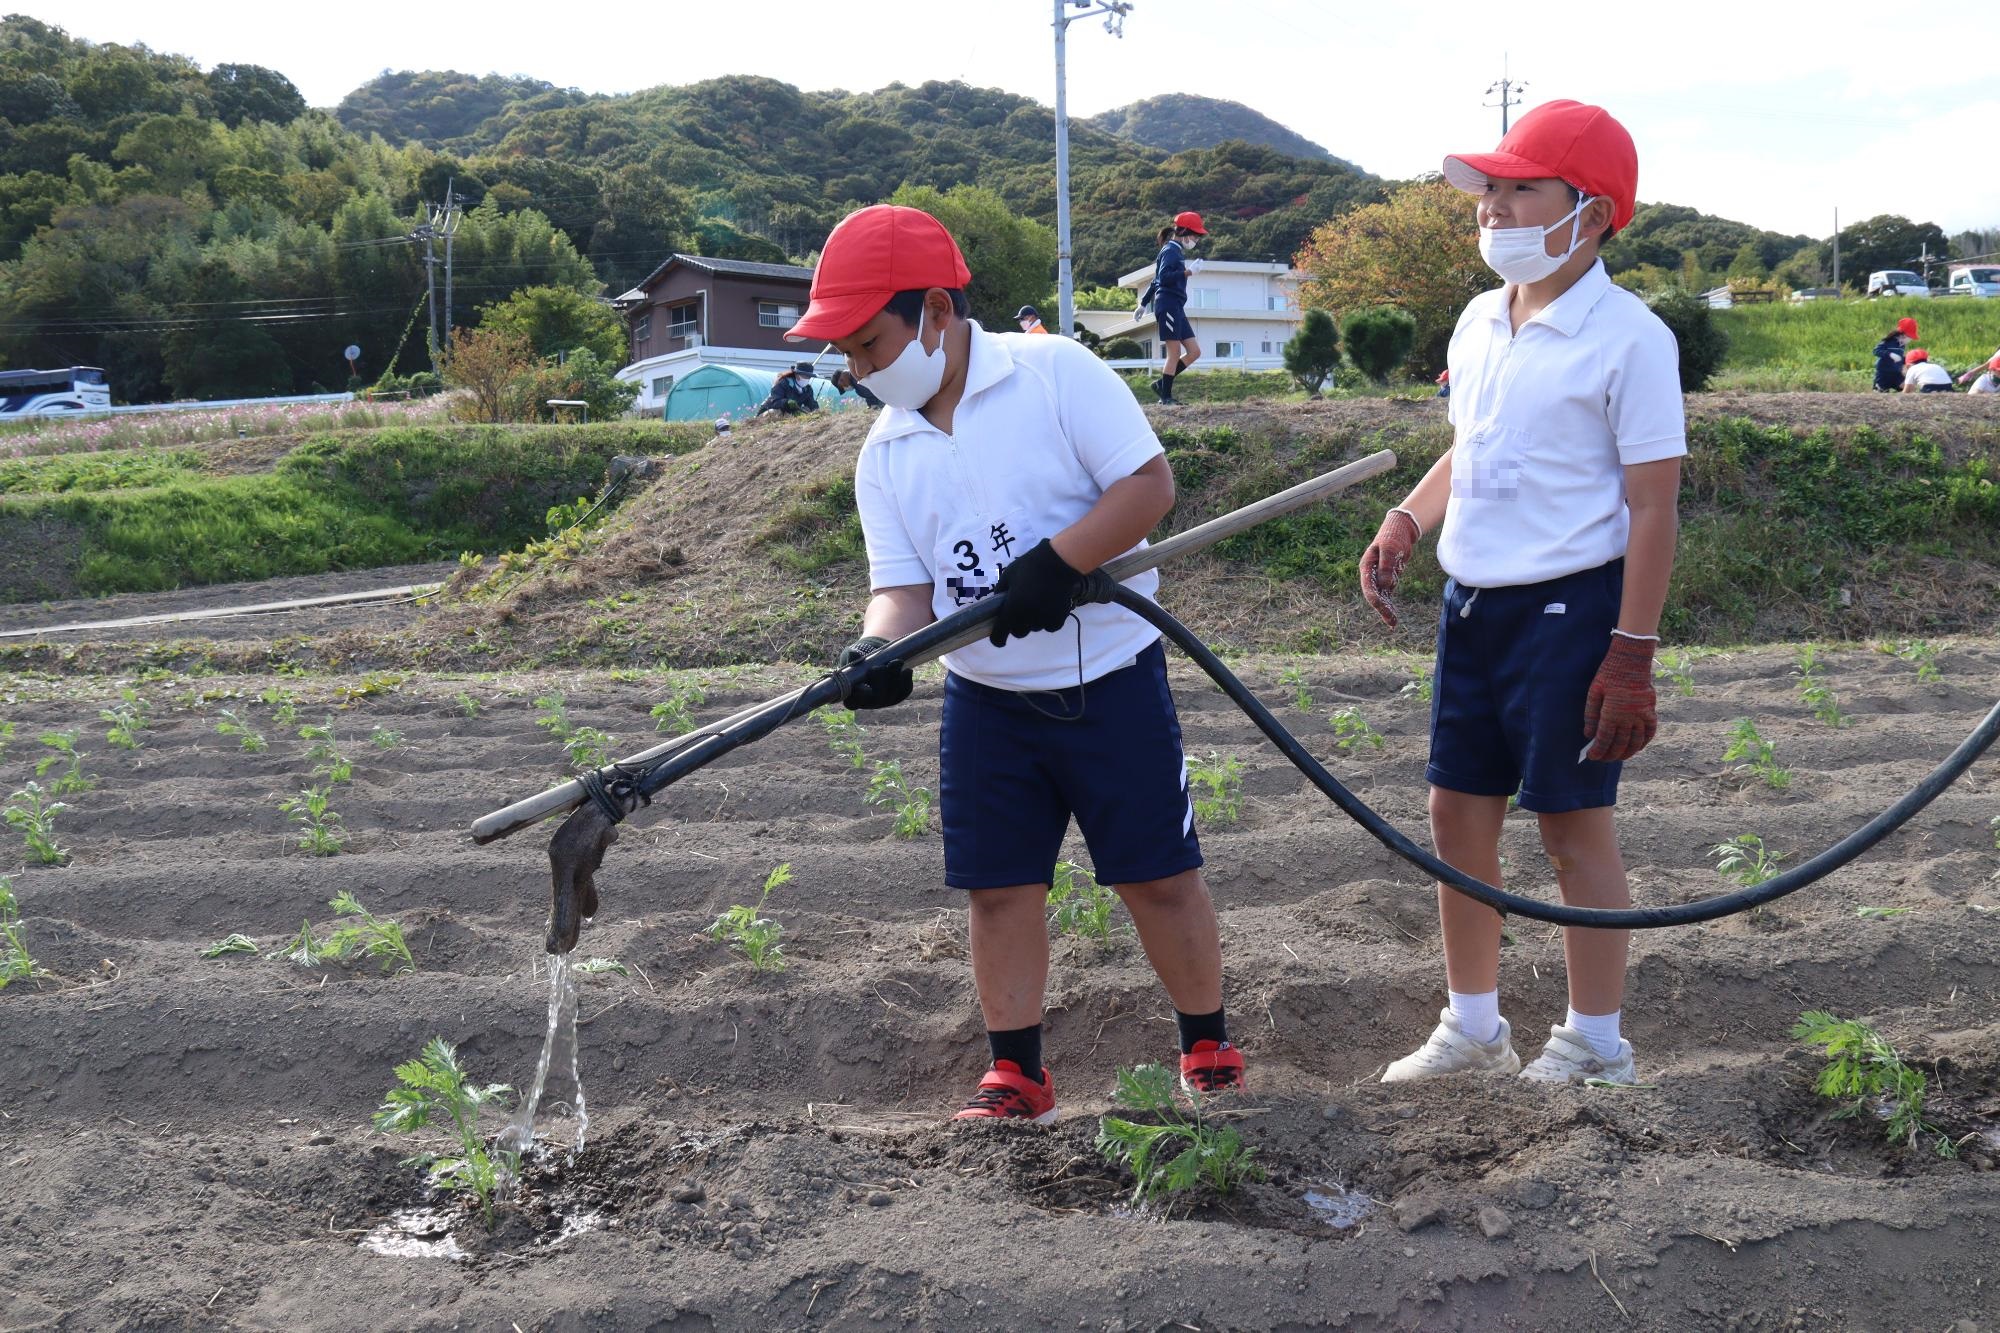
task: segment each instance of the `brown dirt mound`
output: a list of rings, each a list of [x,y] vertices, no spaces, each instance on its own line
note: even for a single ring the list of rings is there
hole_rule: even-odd
[[[481,849],[462,832],[472,817],[557,775],[562,753],[532,722],[536,693],[567,690],[572,717],[638,746],[654,735],[647,709],[689,676],[562,674],[412,682],[343,707],[339,681],[215,677],[143,684],[156,718],[141,751],[110,751],[89,726],[85,769],[100,780],[58,819],[73,865],[16,873],[29,946],[55,978],[0,991],[0,1218],[10,1239],[0,1325],[11,1327],[980,1328],[1944,1328],[1991,1319],[1990,1260],[2000,1216],[2000,929],[1992,829],[2000,785],[1991,759],[1866,859],[1756,917],[1637,937],[1629,1027],[1649,1089],[1621,1092],[1477,1082],[1388,1089],[1374,1075],[1424,1035],[1443,997],[1431,890],[1305,788],[1218,693],[1176,667],[1188,749],[1247,761],[1243,818],[1202,830],[1224,932],[1230,1009],[1255,1082],[1238,1124],[1270,1174],[1263,1184],[1167,1221],[1126,1207],[1129,1179],[1100,1163],[1091,1143],[1116,1067],[1171,1055],[1169,1008],[1131,935],[1055,945],[1048,1036],[1066,1119],[1051,1132],[941,1124],[984,1063],[958,897],[940,888],[937,834],[902,843],[809,722],[694,774],[633,823],[607,861],[605,907],[579,949],[633,969],[585,979],[580,1034],[593,1129],[581,1155],[542,1161],[495,1233],[424,1195],[407,1149],[367,1128],[396,1062],[443,1034],[480,1078],[526,1083],[541,1040],[547,983],[534,974],[547,884],[536,833]],[[1855,725],[1829,730],[1797,700],[1788,651],[1702,657],[1692,697],[1663,695],[1661,737],[1627,774],[1626,852],[1642,900],[1684,900],[1718,891],[1708,845],[1750,831],[1794,862],[1857,826],[1939,760],[1991,702],[2000,643],[1949,644],[1929,684],[1906,662],[1862,649],[1829,652],[1825,673]],[[1424,706],[1400,693],[1415,659],[1378,655],[1241,662],[1266,699],[1291,700],[1278,671],[1302,665],[1315,708],[1285,717],[1364,799],[1420,829]],[[1869,1119],[1833,1120],[1787,1027],[1817,1006],[1872,1021],[1933,1079],[1932,1118],[1964,1146],[1956,1161],[1885,1146]],[[233,930],[274,951],[341,888],[404,924],[419,970],[404,976],[197,954]],[[335,858],[296,856],[278,801],[307,778],[303,745],[254,698],[271,683],[299,692],[304,719],[330,714],[356,774],[335,798],[351,840]],[[10,679],[4,695],[19,734],[0,766],[9,789],[31,775],[40,730],[91,723],[114,681]],[[1515,921],[1505,959],[1506,1008],[1524,1045],[1562,1013],[1561,943],[1547,928]],[[758,976],[699,931],[783,861],[796,879],[771,899],[792,965]],[[865,748],[934,788],[938,684],[929,672],[911,705],[865,721]],[[1798,776],[1784,793],[1720,773],[1729,719],[1749,714]],[[443,1208],[405,1232],[455,1242],[466,1258],[389,1258],[357,1247],[407,1209]],[[786,668],[701,672],[713,718],[798,681]],[[1356,700],[1386,744],[1353,757],[1334,750],[1326,710]],[[1549,892],[1531,823],[1506,831],[1509,875]],[[273,744],[249,757],[213,730],[219,707],[249,713]],[[1365,1194],[1359,1224],[1336,1230],[1306,1195]],[[375,725],[404,734],[393,753],[365,743]],[[1861,906],[1911,909],[1888,920],[1857,918]]]

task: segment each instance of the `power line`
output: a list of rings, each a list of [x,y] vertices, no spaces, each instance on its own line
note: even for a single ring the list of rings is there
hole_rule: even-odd
[[[1510,79],[1508,72],[1508,54],[1503,51],[1503,77],[1489,85],[1485,95],[1491,96],[1497,92],[1500,99],[1497,103],[1491,102],[1481,103],[1488,108],[1498,106],[1501,112],[1502,134],[1503,139],[1509,130],[1509,108],[1522,104],[1519,92],[1527,86],[1526,81]]]

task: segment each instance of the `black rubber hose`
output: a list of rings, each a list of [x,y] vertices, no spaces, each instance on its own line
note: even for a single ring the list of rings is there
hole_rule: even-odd
[[[1709,921],[1765,904],[1810,885],[1857,858],[1932,802],[2000,737],[2000,702],[1936,769],[1885,811],[1821,853],[1761,884],[1685,904],[1621,909],[1591,909],[1544,902],[1514,894],[1463,874],[1418,846],[1346,788],[1283,727],[1271,713],[1205,644],[1163,608],[1120,586],[1110,599],[1152,624],[1195,662],[1316,787],[1381,843],[1440,882],[1499,911],[1560,925],[1602,928],[1651,929]]]

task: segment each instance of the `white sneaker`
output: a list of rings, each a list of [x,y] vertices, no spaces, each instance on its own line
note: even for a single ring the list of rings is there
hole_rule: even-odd
[[[1621,1038],[1616,1056],[1609,1059],[1598,1056],[1583,1033],[1559,1024],[1551,1027],[1550,1039],[1540,1055],[1519,1073],[1522,1079],[1541,1082],[1579,1084],[1592,1079],[1619,1084],[1633,1084],[1638,1081],[1632,1045]]]
[[[1497,1035],[1492,1042],[1478,1042],[1465,1035],[1455,1015],[1448,1007],[1440,1012],[1440,1022],[1423,1046],[1411,1054],[1391,1063],[1380,1078],[1385,1083],[1415,1081],[1463,1072],[1508,1076],[1519,1072],[1521,1063],[1511,1044],[1509,1023],[1503,1018]]]

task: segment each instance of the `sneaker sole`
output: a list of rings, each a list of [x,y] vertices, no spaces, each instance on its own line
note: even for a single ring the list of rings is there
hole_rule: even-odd
[[[1059,1113],[1059,1108],[1053,1108],[1039,1115],[1032,1117],[973,1116],[953,1115],[950,1123],[967,1123],[981,1121],[1025,1120],[1032,1125],[1045,1126],[1056,1123]]]
[[[1509,1060],[1499,1064],[1475,1069],[1465,1068],[1434,1073],[1419,1073],[1391,1079],[1386,1070],[1379,1082],[1386,1084],[1419,1082],[1468,1074],[1487,1077],[1521,1077],[1523,1068],[1518,1053],[1510,1052]]]

